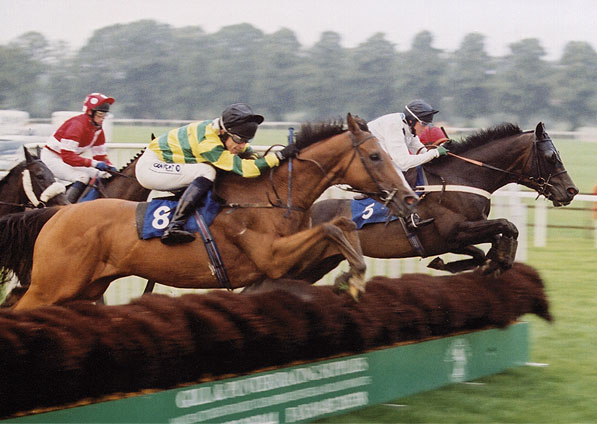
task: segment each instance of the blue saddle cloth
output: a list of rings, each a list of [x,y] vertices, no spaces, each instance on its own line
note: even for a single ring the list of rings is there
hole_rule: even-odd
[[[364,198],[366,199],[351,200],[351,209],[352,219],[357,225],[357,229],[361,229],[365,225],[375,223],[386,222],[388,219],[389,209],[382,204],[370,198]],[[422,166],[416,166],[416,176],[415,187],[425,185],[425,178]],[[397,217],[392,215],[389,220],[392,221],[398,219]],[[418,196],[424,192],[417,192]]]
[[[148,202],[140,203],[137,208],[137,227],[139,238],[144,239],[148,239],[161,236],[167,227],[176,208],[178,201],[170,198],[157,198]],[[211,190],[205,197],[205,205],[197,209],[197,212],[203,216],[205,222],[209,227],[220,209],[220,204],[213,198]],[[186,231],[194,233],[199,231],[197,220],[192,216],[187,221],[184,227]]]
[[[351,200],[351,210],[352,220],[357,224],[357,229],[361,229],[364,225],[368,224],[384,222],[388,220],[389,209],[382,204],[370,198],[366,198],[364,199],[355,199]],[[396,220],[398,218],[391,215],[390,221]]]

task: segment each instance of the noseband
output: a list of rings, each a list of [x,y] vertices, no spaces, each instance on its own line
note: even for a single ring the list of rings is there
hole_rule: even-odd
[[[543,171],[542,160],[540,159],[539,150],[544,151],[552,151],[556,156],[556,164],[559,163],[563,165],[558,153],[553,144],[552,140],[546,135],[542,139],[535,138],[533,146],[533,152],[532,156],[534,157],[535,167],[537,170],[537,177],[531,176],[527,177],[530,182],[535,186],[539,196],[542,195],[549,199],[549,194],[548,189],[554,186],[550,182],[551,178],[568,172],[564,169],[554,174],[549,173],[546,177],[543,177]]]

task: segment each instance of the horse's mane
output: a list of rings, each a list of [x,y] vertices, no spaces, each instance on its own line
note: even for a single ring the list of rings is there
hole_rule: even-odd
[[[14,166],[0,181],[0,187],[1,187],[11,180],[14,174],[19,174],[25,169],[27,165],[27,161],[21,161],[21,162]]]
[[[134,155],[119,171],[120,172],[121,172],[129,166],[137,159],[143,154],[146,149],[147,148],[143,148],[143,149]]]
[[[314,123],[303,123],[300,130],[296,136],[296,144],[299,149],[302,149],[311,145],[317,142],[345,132],[344,123],[341,118],[337,118],[331,120]]]
[[[459,141],[455,141],[453,140],[445,143],[444,146],[451,152],[457,154],[474,148],[490,142],[496,140],[516,135],[522,134],[523,132],[518,125],[511,123],[503,123],[492,127],[481,130]]]

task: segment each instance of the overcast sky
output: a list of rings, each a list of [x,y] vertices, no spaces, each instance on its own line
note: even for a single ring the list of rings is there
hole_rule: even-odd
[[[84,45],[96,29],[118,23],[127,23],[142,19],[152,19],[178,27],[192,25],[201,27],[207,33],[215,32],[224,26],[248,22],[268,34],[282,28],[292,29],[302,45],[308,47],[317,41],[323,31],[333,31],[341,34],[343,47],[353,47],[365,41],[376,32],[383,32],[399,51],[408,50],[415,35],[422,30],[430,30],[434,36],[434,47],[449,51],[457,49],[465,35],[472,32],[478,32],[486,36],[486,45],[489,55],[502,56],[509,53],[508,44],[527,38],[539,38],[550,60],[559,58],[566,43],[570,41],[587,41],[597,50],[597,0],[321,0],[57,0],[0,0],[0,44],[4,44],[27,31],[38,31],[51,41],[64,40],[76,49]]]

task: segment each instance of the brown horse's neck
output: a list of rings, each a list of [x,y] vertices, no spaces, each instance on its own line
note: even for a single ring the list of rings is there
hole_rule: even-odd
[[[451,157],[444,159],[438,163],[432,162],[424,166],[425,172],[430,184],[444,184],[464,185],[479,188],[491,193],[508,184],[519,181],[522,176],[528,175],[532,166],[532,148],[535,136],[531,133],[524,133],[490,142],[465,152],[459,152],[458,156],[480,162],[484,165],[471,163],[461,158]],[[408,180],[412,185],[416,180],[416,170],[412,169],[407,175]]]
[[[314,144],[301,151],[298,158],[292,158],[292,172],[289,171],[290,160],[286,160],[278,167],[271,170],[256,178],[244,178],[230,172],[219,175],[217,181],[217,195],[229,203],[247,204],[248,205],[278,203],[283,208],[290,204],[294,209],[307,211],[328,187],[337,183],[336,178],[342,159],[353,152],[348,141],[348,135],[335,136],[336,140],[329,139],[324,142]],[[339,137],[347,137],[344,141]],[[344,146],[335,143],[345,143]],[[292,178],[289,184],[289,174]]]
[[[116,198],[134,201],[145,201],[150,194],[151,190],[144,188],[138,181],[136,177],[135,168],[138,158],[137,157],[122,169],[119,175],[113,175],[109,180],[105,182],[104,189],[106,197],[111,198]]]

